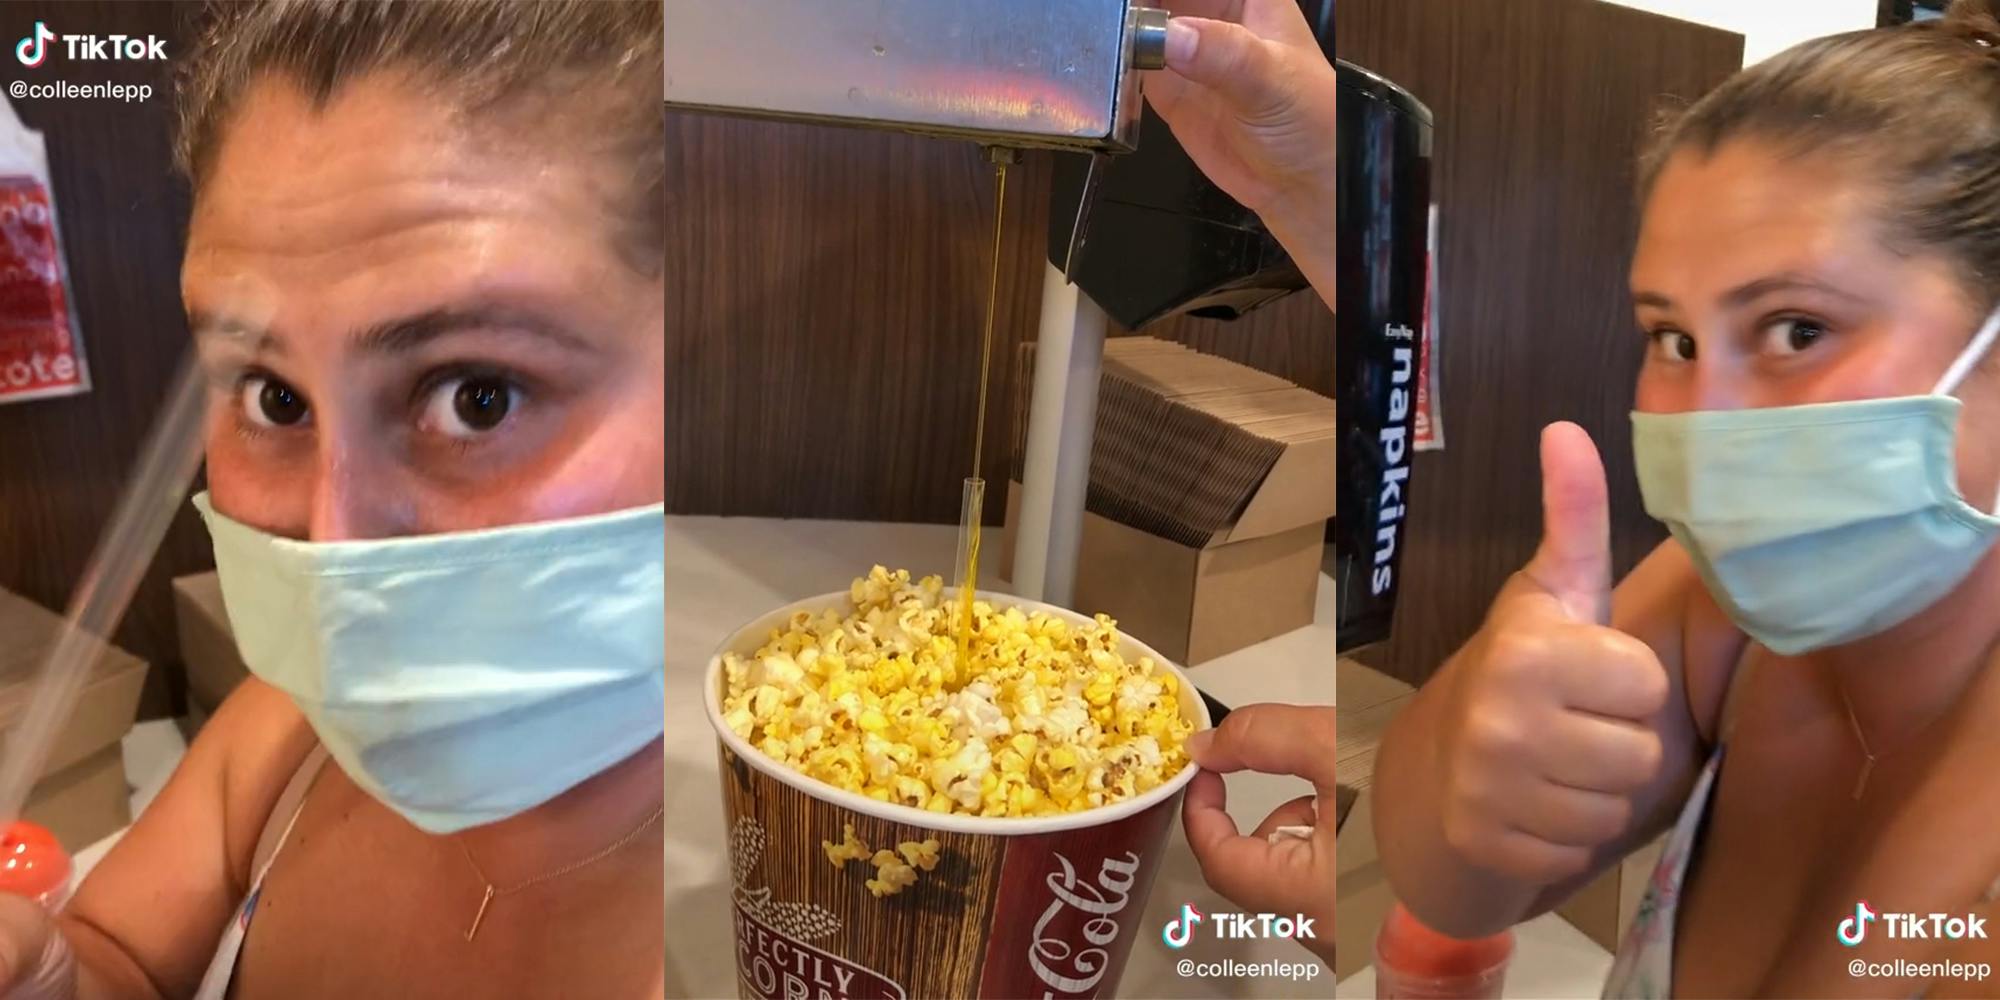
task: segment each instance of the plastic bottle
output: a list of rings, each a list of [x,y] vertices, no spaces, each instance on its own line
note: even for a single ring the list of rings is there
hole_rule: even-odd
[[[37,900],[53,915],[66,903],[71,892],[74,866],[71,858],[50,831],[34,823],[18,819],[0,840],[0,891]]]
[[[1375,944],[1376,1000],[1501,1000],[1506,969],[1515,947],[1511,931],[1475,940],[1464,940],[1447,937],[1421,924],[1398,902],[1385,918]]]

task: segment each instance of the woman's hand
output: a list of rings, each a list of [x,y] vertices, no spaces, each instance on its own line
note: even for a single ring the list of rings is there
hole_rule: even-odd
[[[1188,743],[1189,752],[1202,767],[1186,793],[1182,810],[1186,837],[1210,886],[1247,911],[1311,918],[1311,936],[1298,939],[1331,967],[1334,961],[1336,876],[1335,825],[1331,809],[1321,822],[1311,795],[1294,799],[1270,813],[1249,837],[1242,835],[1227,812],[1224,773],[1245,770],[1302,777],[1312,783],[1320,801],[1331,807],[1335,800],[1335,708],[1258,703],[1231,711],[1217,728],[1196,734]],[[1273,834],[1282,826],[1313,828],[1307,838]]]
[[[1336,77],[1295,0],[1169,0],[1164,4],[1175,16],[1168,25],[1167,69],[1146,80],[1147,98],[1203,173],[1239,202],[1258,214],[1329,302],[1332,298],[1336,180]]]
[[[1644,641],[1610,626],[1612,594],[1607,489],[1602,463],[1588,435],[1574,425],[1555,425],[1545,433],[1542,444],[1545,534],[1539,551],[1498,595],[1480,632],[1436,679],[1443,837],[1465,861],[1530,886],[1552,885],[1590,870],[1598,851],[1623,837],[1635,820],[1633,796],[1653,783],[1663,767],[1663,739],[1648,723],[1667,706],[1671,680],[1654,651]]]
[[[1587,434],[1575,425],[1553,425],[1543,434],[1541,452],[1545,530],[1541,547],[1495,598],[1479,631],[1428,680],[1386,726],[1372,781],[1375,837],[1389,884],[1415,917],[1440,932],[1465,939],[1485,936],[1555,907],[1604,867],[1650,841],[1674,823],[1710,754],[1706,735],[1743,649],[1742,637],[1708,598],[1685,550],[1666,541],[1612,588],[1608,493],[1603,463]]]

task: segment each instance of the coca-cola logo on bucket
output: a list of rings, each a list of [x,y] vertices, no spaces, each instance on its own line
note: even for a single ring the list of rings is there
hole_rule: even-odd
[[[1121,858],[1104,858],[1093,882],[1080,879],[1073,863],[1061,853],[1051,855],[1059,869],[1046,875],[1046,884],[1055,896],[1037,919],[1027,960],[1045,987],[1044,1000],[1091,996],[1111,968],[1113,956],[1109,948],[1122,932],[1116,916],[1128,906],[1140,863],[1140,855],[1129,851]]]
[[[1177,797],[1104,825],[1016,838],[1007,847],[989,925],[991,934],[977,993],[985,997],[1031,997],[1040,1000],[1084,1000],[1114,993],[1136,941],[1146,936],[1140,927],[1169,823],[1177,807]]]

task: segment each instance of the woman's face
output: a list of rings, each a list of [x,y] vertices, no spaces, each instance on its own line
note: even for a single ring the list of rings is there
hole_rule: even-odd
[[[1852,170],[1811,157],[1782,157],[1752,142],[1732,142],[1708,156],[1682,150],[1664,166],[1645,210],[1630,279],[1638,323],[1651,343],[1637,386],[1637,409],[1658,413],[1767,407],[1930,393],[1985,318],[1948,261],[1933,255],[1900,255],[1882,240],[1867,186],[1855,183]],[[1980,507],[1990,502],[2000,463],[1987,453],[2000,437],[2000,366],[1993,358],[1959,388],[1966,407],[1959,440],[1961,481]]]
[[[387,74],[355,81],[318,109],[288,84],[267,79],[246,93],[219,148],[191,222],[182,291],[212,388],[207,444],[210,491],[220,512],[283,537],[327,541],[438,533],[604,512],[661,501],[664,475],[664,281],[639,275],[619,256],[609,195],[625,182],[610,158],[576,152],[576,142],[503,139],[508,130],[454,121],[448,105]]]

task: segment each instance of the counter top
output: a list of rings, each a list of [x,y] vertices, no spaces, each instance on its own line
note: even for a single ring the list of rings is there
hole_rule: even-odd
[[[666,991],[672,996],[731,997],[736,996],[727,859],[715,743],[702,706],[701,675],[715,648],[736,628],[771,609],[811,595],[840,590],[877,563],[918,574],[950,574],[956,546],[956,526],[710,518],[669,517],[667,542],[666,895],[668,922]],[[1321,575],[1316,624],[1191,669],[1196,685],[1232,708],[1258,701],[1333,704],[1335,695],[1332,579]],[[1324,998],[1334,995],[1332,972],[1322,967],[1316,980],[1199,980],[1177,975],[1179,960],[1317,963],[1310,953],[1290,942],[1197,940],[1184,950],[1170,951],[1153,934],[1136,942],[1118,993],[1126,997],[1167,998],[1192,997]],[[1236,909],[1207,887],[1176,823],[1141,927],[1162,927],[1188,902],[1204,912]],[[1286,777],[1238,775],[1229,778],[1230,812],[1245,830],[1285,801],[1312,791],[1304,781]]]

